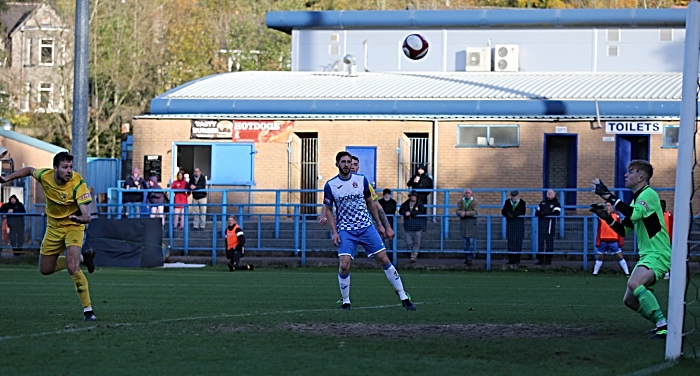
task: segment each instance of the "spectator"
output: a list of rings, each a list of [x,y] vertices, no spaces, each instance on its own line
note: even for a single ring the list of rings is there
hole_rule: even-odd
[[[254,270],[253,266],[248,264],[242,265],[240,263],[240,258],[244,255],[245,235],[241,228],[238,224],[235,216],[229,216],[227,220],[227,226],[225,230],[226,253],[226,257],[230,260],[228,264],[229,269],[232,273],[235,270]]]
[[[603,220],[599,218],[596,240],[596,247],[598,255],[592,275],[597,276],[600,269],[603,263],[604,259],[606,253],[614,254],[618,259],[619,264],[627,277],[630,274],[625,260],[622,254],[622,248],[624,244],[624,238],[618,234]],[[611,203],[606,202],[605,207],[613,221],[617,222],[621,222]]]
[[[514,190],[510,192],[511,199],[506,200],[502,209],[502,214],[506,219],[507,244],[508,252],[508,264],[519,264],[522,250],[522,243],[524,236],[524,219],[521,217],[526,214],[526,204],[525,200],[520,199],[518,190]]]
[[[9,238],[13,251],[14,256],[18,256],[21,254],[23,246],[25,233],[25,219],[23,215],[18,215],[21,214],[26,213],[25,207],[18,199],[16,195],[12,195],[9,199],[9,201],[0,207],[0,213],[16,214],[7,216],[7,226],[9,229]]]
[[[423,164],[420,164],[417,169],[416,172],[411,179],[407,182],[407,186],[415,190],[429,190],[433,189],[433,180],[427,173],[427,166]],[[422,192],[417,192],[418,196],[418,200],[424,205],[428,205],[428,196],[431,192],[424,191]]]
[[[174,222],[173,227],[177,229],[184,229],[185,225],[183,211],[184,213],[184,205],[188,205],[188,197],[190,193],[187,191],[182,191],[188,189],[188,184],[185,179],[185,175],[184,171],[180,170],[177,174],[177,178],[171,185],[171,189],[176,190],[181,190],[174,193]]]
[[[479,204],[477,199],[472,196],[472,190],[469,188],[465,188],[463,197],[457,204],[456,214],[460,220],[460,233],[462,235],[466,259],[464,264],[471,265],[476,249],[476,242],[478,235],[478,230],[477,219]]]
[[[667,211],[666,208],[666,201],[664,200],[660,200],[661,205],[663,213],[664,221],[669,237],[669,239],[672,245],[673,225],[673,214]]]
[[[423,203],[418,199],[418,195],[416,191],[411,191],[408,199],[400,207],[399,212],[404,218],[404,224],[405,240],[408,247],[411,251],[411,263],[415,263],[419,253],[422,232],[425,228],[427,222],[425,217],[426,209]]]
[[[151,213],[150,218],[161,218],[162,225],[164,225],[164,214],[163,216],[164,209],[165,197],[165,193],[161,191],[156,191],[148,193],[148,203],[151,205],[150,210]],[[156,176],[151,176],[148,183],[150,189],[156,190],[160,190],[162,189],[158,183]]]
[[[537,261],[537,265],[545,264],[550,265],[553,256],[554,248],[553,248],[557,216],[561,215],[561,207],[556,196],[554,191],[550,189],[547,191],[545,200],[541,201],[536,210],[536,217],[538,217],[538,232],[539,236]]]
[[[141,210],[141,204],[143,201],[143,194],[140,192],[123,192],[123,202],[127,204],[127,215],[133,214],[133,218],[138,218]],[[132,174],[127,177],[124,184],[124,188],[130,190],[138,190],[147,188],[146,182],[141,175],[139,168],[132,168]]]
[[[387,218],[387,225],[393,229],[394,223],[394,216],[396,213],[397,207],[397,203],[391,196],[392,191],[388,188],[383,190],[383,197],[377,201],[384,212]],[[393,244],[390,240],[388,243],[388,249],[392,249]]]
[[[206,182],[207,182],[206,177],[201,174],[201,170],[195,167],[192,179],[189,181],[192,192],[192,197],[191,214],[193,217],[193,226],[195,230],[199,229],[204,231],[206,224],[207,201]]]

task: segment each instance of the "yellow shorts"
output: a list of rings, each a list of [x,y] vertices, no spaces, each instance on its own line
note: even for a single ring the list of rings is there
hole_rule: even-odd
[[[85,227],[84,225],[64,225],[60,227],[56,227],[48,225],[46,229],[46,232],[42,241],[40,254],[45,255],[59,255],[63,253],[68,246],[73,246],[82,247]]]

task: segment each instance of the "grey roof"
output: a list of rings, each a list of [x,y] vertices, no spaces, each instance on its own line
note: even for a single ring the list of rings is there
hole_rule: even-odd
[[[53,153],[58,153],[64,151],[69,151],[63,148],[46,142],[11,130],[7,130],[0,128],[0,137],[3,137],[17,141],[48,152]]]
[[[178,88],[158,97],[162,99],[389,99],[511,99],[593,100],[610,99],[663,100],[680,100],[682,73],[516,73],[494,72],[477,73],[465,72],[441,73],[359,73],[353,77],[341,72],[328,73],[312,72],[266,72],[229,73],[207,77]]]
[[[0,21],[5,27],[5,35],[9,35],[30,13],[40,5],[40,3],[7,3],[8,9],[6,12],[0,13]]]

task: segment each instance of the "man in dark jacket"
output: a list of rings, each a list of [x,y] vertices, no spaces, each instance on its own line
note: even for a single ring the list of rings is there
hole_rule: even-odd
[[[526,213],[526,202],[519,197],[519,192],[515,190],[510,192],[511,199],[506,200],[502,209],[502,214],[506,219],[507,246],[508,250],[508,264],[519,264],[522,250],[522,243],[524,236],[524,219],[522,218]]]
[[[123,192],[122,203],[129,204],[126,208],[126,213],[129,214],[133,213],[133,218],[139,218],[139,214],[141,210],[141,204],[143,201],[143,192]],[[148,187],[140,172],[140,168],[133,168],[132,174],[127,177],[124,183],[124,188],[130,190],[138,190],[147,189]]]
[[[550,265],[554,250],[553,246],[556,226],[556,219],[561,213],[561,207],[556,196],[554,191],[550,189],[546,194],[546,199],[541,202],[537,208],[535,214],[538,218],[538,232],[539,236],[537,262],[538,265],[546,264]]]
[[[397,203],[391,196],[392,190],[387,188],[383,190],[383,197],[378,200],[377,201],[381,207],[385,214],[387,219],[388,224],[393,230],[394,222],[394,216],[396,213],[397,207]],[[387,246],[387,249],[393,249],[393,243],[389,237],[389,241],[385,241],[385,245]]]
[[[18,199],[16,195],[12,195],[7,203],[3,204],[0,208],[0,213],[15,214],[6,216],[7,225],[9,229],[9,239],[13,249],[13,254],[18,257],[21,253],[23,245],[25,233],[25,218],[22,214],[26,213],[25,207]]]
[[[426,213],[426,209],[422,202],[418,199],[418,195],[416,191],[411,191],[408,199],[401,206],[399,210],[400,215],[404,218],[404,230],[406,242],[409,249],[411,249],[411,263],[415,263],[417,258],[420,247],[421,237],[422,231],[425,230],[427,220],[425,216]]]
[[[433,179],[427,175],[427,166],[421,163],[418,167],[416,172],[411,179],[407,182],[407,186],[414,190],[429,190],[433,189]],[[425,205],[429,204],[428,200],[428,196],[431,192],[424,191],[420,192],[417,192],[418,196],[417,195],[418,200]]]
[[[190,180],[190,188],[192,191],[192,203],[190,207],[190,212],[193,218],[193,226],[195,230],[199,229],[204,230],[206,225],[207,200],[206,185],[206,177],[201,174],[201,170],[195,167],[193,176]]]

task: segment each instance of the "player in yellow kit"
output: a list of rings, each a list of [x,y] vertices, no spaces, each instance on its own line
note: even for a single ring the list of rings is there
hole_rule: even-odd
[[[39,262],[40,272],[45,276],[64,269],[67,269],[75,285],[78,296],[83,306],[84,317],[82,321],[96,321],[96,317],[92,308],[89,293],[87,280],[80,268],[80,261],[84,262],[91,274],[94,270],[94,250],[81,251],[85,228],[85,224],[89,223],[91,219],[88,206],[92,199],[87,185],[80,175],[73,171],[73,156],[66,152],[60,152],[53,158],[53,169],[48,168],[38,169],[31,167],[26,167],[12,173],[5,177],[0,177],[0,183],[4,183],[31,175],[42,185],[46,199],[47,228],[42,242]]]

